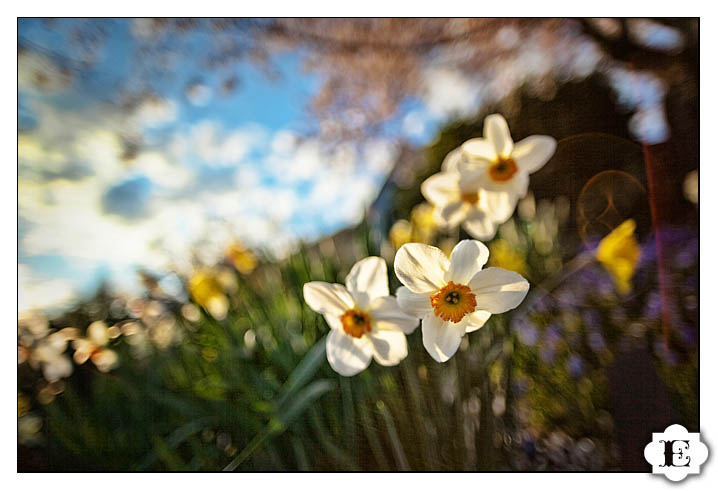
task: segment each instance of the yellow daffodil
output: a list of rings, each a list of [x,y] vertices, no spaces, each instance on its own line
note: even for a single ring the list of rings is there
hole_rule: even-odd
[[[434,216],[435,212],[434,206],[428,203],[421,203],[413,208],[410,214],[410,220],[412,228],[412,240],[418,242],[428,243],[432,242],[436,234],[438,228],[438,224]]]
[[[227,258],[236,269],[241,273],[246,275],[252,272],[257,267],[257,258],[252,252],[236,242],[234,242],[227,247],[226,252]]]
[[[525,261],[525,257],[514,247],[512,247],[506,239],[500,238],[493,241],[490,246],[491,257],[490,255],[489,265],[517,272],[523,276],[528,277],[528,267]]]
[[[632,218],[623,222],[600,241],[596,253],[596,258],[611,275],[619,293],[626,294],[632,289],[632,281],[641,253],[635,234],[636,223]]]
[[[203,307],[216,319],[220,320],[225,319],[229,305],[228,300],[224,293],[221,283],[216,274],[210,270],[199,270],[193,274],[189,280],[188,288],[191,296],[196,303]]]
[[[389,238],[391,243],[395,250],[398,250],[404,244],[411,242],[412,238],[412,225],[406,220],[401,219],[393,224],[389,232]]]

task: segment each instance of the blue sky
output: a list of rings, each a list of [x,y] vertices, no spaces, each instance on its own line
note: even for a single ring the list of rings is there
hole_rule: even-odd
[[[273,255],[283,256],[298,239],[311,240],[357,221],[384,179],[393,158],[393,148],[386,142],[377,142],[370,148],[347,146],[327,155],[317,141],[301,139],[315,123],[306,109],[319,85],[319,79],[301,70],[299,57],[289,52],[274,59],[281,76],[271,82],[249,62],[234,67],[240,88],[229,96],[220,93],[221,73],[200,71],[193,54],[208,49],[201,35],[192,41],[189,55],[177,65],[175,76],[158,86],[163,100],[144,103],[129,117],[111,104],[112,87],[133,77],[132,55],[138,44],[128,20],[107,21],[108,39],[98,64],[67,88],[59,77],[58,87],[46,93],[32,86],[33,75],[39,70],[52,75],[58,61],[78,55],[65,41],[73,21],[60,21],[50,29],[39,20],[26,20],[19,23],[19,42],[30,42],[44,54],[20,60],[19,107],[19,253],[21,308],[66,305],[95,288],[101,279],[108,279],[120,289],[130,291],[137,287],[136,269],[145,268],[160,273],[168,266],[186,273],[192,266],[186,263],[192,253],[199,253],[200,261],[213,262],[234,238]],[[140,134],[145,144],[139,156],[128,165],[119,156],[123,134]],[[196,93],[188,92],[187,80],[196,80]],[[127,249],[115,249],[124,239],[133,244]],[[168,232],[152,233],[157,224],[167,227]],[[354,193],[341,192],[350,185]]]
[[[371,203],[392,166],[399,137],[419,145],[429,142],[440,125],[451,119],[473,115],[485,104],[498,101],[522,84],[550,75],[564,80],[585,78],[598,67],[602,56],[589,41],[572,38],[549,45],[514,32],[498,32],[498,36],[520,47],[513,56],[499,61],[486,73],[467,75],[448,57],[437,56],[422,71],[419,96],[405,102],[383,136],[367,141],[345,143],[328,150],[309,135],[318,123],[307,109],[322,80],[302,70],[300,55],[290,51],[273,59],[281,75],[277,80],[268,80],[252,63],[241,63],[232,67],[239,81],[238,90],[226,96],[219,90],[228,73],[204,70],[200,61],[212,47],[203,33],[190,36],[175,60],[173,76],[153,84],[162,98],[145,98],[129,112],[115,105],[118,87],[125,84],[136,87],[143,77],[134,57],[140,43],[155,42],[140,19],[102,20],[108,36],[95,66],[70,82],[60,68],[62,62],[76,63],[83,53],[67,41],[76,20],[58,20],[51,28],[39,20],[19,20],[19,44],[29,43],[37,49],[18,57],[18,197],[20,308],[62,308],[93,291],[104,278],[120,291],[136,293],[139,287],[136,271],[140,268],[159,273],[172,269],[186,275],[198,264],[215,262],[234,239],[276,257],[286,255],[299,240],[313,240],[359,221],[366,206]],[[631,73],[619,66],[604,71],[623,105],[635,114],[630,123],[638,138],[652,144],[668,137],[662,103],[665,88],[651,75]],[[133,159],[124,158],[125,141],[140,138],[144,143]]]

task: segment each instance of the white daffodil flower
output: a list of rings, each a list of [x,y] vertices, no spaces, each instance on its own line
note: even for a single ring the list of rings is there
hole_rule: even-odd
[[[316,281],[305,284],[303,289],[305,302],[315,311],[323,315],[331,329],[326,341],[326,353],[329,365],[342,376],[352,376],[367,368],[373,358],[380,364],[386,366],[396,365],[408,355],[405,333],[410,334],[418,325],[418,319],[408,315],[400,309],[395,297],[389,295],[387,268],[385,260],[378,257],[367,257],[354,265],[346,278],[346,286]]]
[[[463,240],[454,247],[449,258],[438,248],[418,243],[405,244],[397,252],[394,266],[397,277],[405,285],[397,290],[397,299],[400,307],[406,312],[422,319],[423,344],[431,356],[438,362],[445,362],[455,354],[465,333],[472,332],[482,327],[491,315],[505,312],[518,306],[524,300],[530,285],[519,273],[493,267],[482,269],[489,257],[489,251],[485,245],[475,240]]]
[[[481,188],[491,192],[501,193],[505,195],[503,203],[508,203],[512,214],[518,200],[526,195],[529,182],[529,174],[536,172],[545,165],[554,153],[556,148],[556,140],[550,136],[540,135],[530,136],[514,144],[506,120],[497,113],[486,117],[484,121],[484,137],[467,140],[461,147],[462,154],[455,164],[463,178],[475,182]]]
[[[119,358],[116,352],[106,347],[111,337],[110,331],[104,322],[100,321],[96,321],[88,326],[86,338],[78,338],[73,341],[73,346],[75,350],[73,357],[74,361],[79,365],[85,363],[89,358],[101,372],[108,372],[118,366],[119,362]]]
[[[35,368],[42,366],[43,376],[49,382],[54,382],[68,377],[72,374],[73,368],[71,361],[64,353],[66,349],[67,342],[60,333],[54,333],[39,342],[39,344],[33,349],[29,364]]]
[[[464,159],[462,148],[457,148],[448,154],[442,166],[442,171],[430,177],[422,183],[421,190],[423,195],[436,209],[436,220],[440,225],[451,228],[461,225],[472,237],[482,240],[491,240],[496,233],[497,226],[509,219],[513,212],[513,208],[507,193],[489,191],[481,187],[481,183],[478,172],[469,172],[462,174],[458,171],[459,164]]]

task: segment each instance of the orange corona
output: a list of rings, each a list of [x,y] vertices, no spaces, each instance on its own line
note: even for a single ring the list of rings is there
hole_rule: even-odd
[[[479,196],[478,191],[476,192],[472,192],[462,193],[461,196],[461,200],[464,202],[474,205],[479,201]]]
[[[475,311],[476,303],[475,295],[468,286],[450,282],[438,292],[430,297],[432,306],[434,310],[435,315],[446,321],[450,321],[457,324],[465,315]]]
[[[350,309],[343,314],[340,319],[341,320],[344,332],[353,337],[360,338],[366,333],[371,332],[371,323],[369,315],[358,310]]]
[[[510,180],[518,170],[518,168],[514,160],[510,158],[501,158],[490,166],[489,171],[490,176],[494,181],[503,182]]]

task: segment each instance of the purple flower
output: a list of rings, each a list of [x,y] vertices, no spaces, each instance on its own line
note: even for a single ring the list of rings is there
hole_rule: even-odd
[[[524,345],[529,346],[535,346],[538,341],[539,335],[538,331],[534,325],[530,322],[526,322],[521,326],[519,327],[518,334],[519,339]]]
[[[661,316],[661,308],[662,304],[660,294],[658,291],[652,291],[649,295],[645,306],[643,312],[643,316],[649,319],[654,320],[658,320]]]
[[[552,347],[546,346],[541,349],[540,353],[540,357],[543,362],[547,364],[552,364],[555,359],[555,349]]]
[[[603,351],[606,347],[605,341],[601,333],[597,331],[591,331],[588,336],[588,343],[591,349],[596,353]]]
[[[600,328],[601,324],[601,317],[598,311],[594,309],[588,309],[583,311],[582,316],[583,321],[585,326],[589,329],[596,329]]]
[[[567,360],[567,367],[570,374],[573,378],[579,378],[583,374],[584,368],[583,360],[576,354],[571,354]]]

